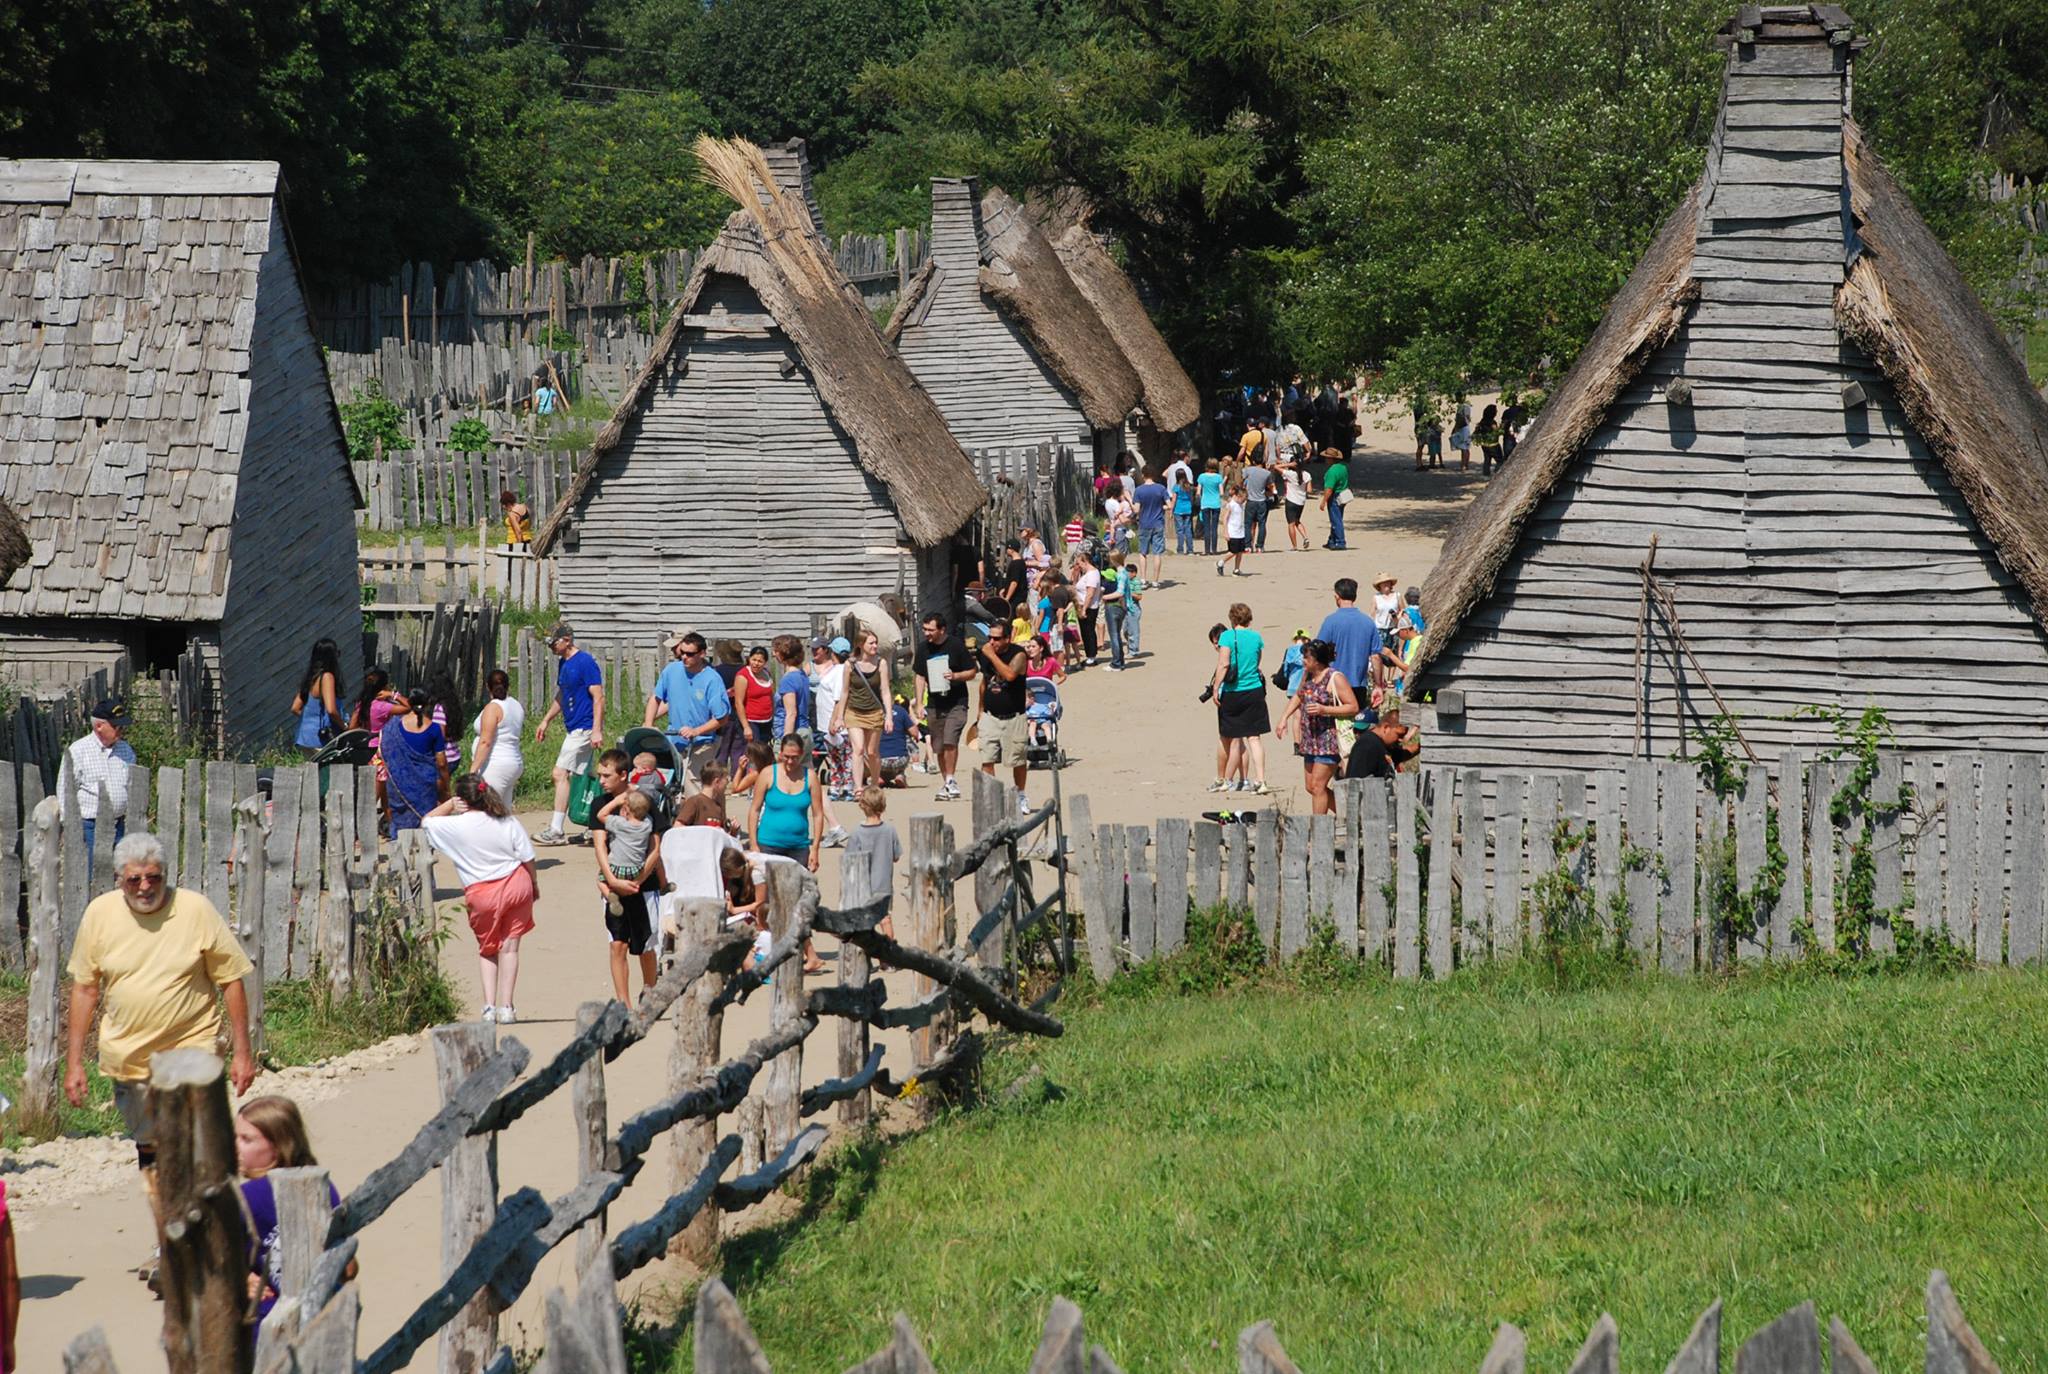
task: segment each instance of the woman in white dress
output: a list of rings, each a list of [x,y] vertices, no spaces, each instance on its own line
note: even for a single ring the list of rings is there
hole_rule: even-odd
[[[514,794],[525,767],[521,746],[525,717],[521,703],[509,695],[509,677],[503,668],[491,670],[486,677],[487,700],[471,732],[476,743],[471,770],[481,775],[508,809],[513,805]]]

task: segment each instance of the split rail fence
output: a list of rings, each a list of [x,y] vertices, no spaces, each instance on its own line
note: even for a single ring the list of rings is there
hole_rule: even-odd
[[[1021,932],[1028,885],[1021,849],[1054,815],[1051,804],[1026,817],[1011,814],[958,853],[940,816],[915,818],[905,945],[875,930],[887,903],[857,889],[842,910],[822,908],[816,876],[788,860],[769,860],[769,1032],[727,1058],[722,1011],[765,985],[763,975],[743,966],[752,940],[725,927],[722,900],[668,897],[681,946],[633,1010],[618,1001],[584,1003],[573,1039],[531,1074],[527,1047],[487,1022],[442,1026],[431,1032],[443,1104],[406,1147],[331,1208],[324,1169],[274,1171],[283,1260],[280,1299],[258,1332],[251,1364],[244,1328],[247,1227],[235,1184],[235,1155],[221,1060],[202,1051],[174,1051],[155,1058],[148,1099],[159,1146],[166,1349],[172,1374],[291,1371],[301,1374],[392,1374],[431,1339],[443,1374],[510,1373],[514,1357],[498,1343],[498,1315],[526,1289],[544,1255],[574,1235],[581,1295],[573,1302],[551,1294],[544,1369],[624,1371],[616,1282],[668,1252],[708,1265],[717,1253],[720,1213],[742,1210],[767,1196],[817,1153],[827,1132],[811,1119],[835,1105],[849,1125],[867,1121],[873,1092],[970,1091],[982,1048],[970,1017],[1019,1034],[1060,1035],[1060,1022],[1015,998],[985,950],[995,932]],[[360,1301],[348,1273],[365,1229],[436,1168],[443,1188],[442,1281],[367,1357],[357,1357]],[[579,1183],[551,1201],[529,1187],[498,1197],[495,1135],[565,1087],[578,1150]],[[646,1038],[670,1009],[676,1023],[667,1097],[611,1128],[606,1106],[604,1065]],[[649,1216],[613,1231],[606,1212],[649,1163],[666,1135],[670,1192]],[[837,935],[842,944],[839,985],[805,992],[798,955],[813,930]],[[828,1018],[836,1020],[837,1077],[802,1089],[802,1061],[808,1041]],[[915,1031],[908,1073],[892,1074],[869,1034],[888,1027]],[[893,1007],[869,963],[876,958],[919,976],[918,1000]],[[996,902],[964,933],[955,916],[954,885],[969,877]],[[71,1369],[113,1370],[99,1331],[72,1343]]]
[[[392,547],[359,548],[357,564],[361,586],[371,595],[365,609],[373,615],[395,611],[424,612],[441,603],[484,602],[507,608],[534,610],[557,604],[556,560],[490,541],[491,527],[479,524],[477,545],[457,547],[452,527],[445,529],[439,547],[430,548],[425,538],[406,539]]]
[[[1728,967],[1732,961],[1797,958],[1810,949],[1892,952],[1904,933],[1944,937],[1983,966],[2041,963],[2048,897],[2048,820],[2043,755],[1959,752],[1943,756],[1880,754],[1867,786],[1857,786],[1853,762],[1789,753],[1751,769],[1732,797],[1714,792],[1692,763],[1640,761],[1625,770],[1588,774],[1428,768],[1386,780],[1336,782],[1338,814],[1318,816],[1262,810],[1237,823],[1165,818],[1152,827],[1092,823],[1087,797],[1074,797],[1070,815],[1090,964],[1099,978],[1183,947],[1188,910],[1220,906],[1252,912],[1263,946],[1284,959],[1306,948],[1318,926],[1329,926],[1339,947],[1407,979],[1522,953],[1545,940],[1544,915],[1565,900],[1645,963],[1675,974]]]
[[[373,769],[303,765],[261,770],[252,764],[213,761],[185,768],[131,768],[125,810],[117,811],[102,783],[96,825],[88,848],[76,790],[66,784],[48,796],[37,768],[0,765],[0,912],[0,968],[26,971],[30,985],[23,1116],[42,1122],[55,1107],[61,1062],[62,977],[88,902],[113,888],[116,817],[130,833],[149,830],[163,842],[167,882],[203,893],[230,923],[256,970],[245,980],[254,1046],[262,1050],[262,1013],[267,987],[280,981],[318,978],[344,994],[378,977],[388,955],[379,938],[426,931],[433,918],[433,861],[417,830],[380,844]]]

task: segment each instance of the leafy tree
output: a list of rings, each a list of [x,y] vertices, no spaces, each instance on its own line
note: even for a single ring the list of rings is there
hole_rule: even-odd
[[[478,227],[460,198],[464,171],[449,115],[443,29],[429,0],[220,0],[205,4],[167,0],[49,0],[43,5],[0,7],[0,128],[12,155],[277,160],[283,165],[290,222],[301,258],[316,279],[375,277],[406,256],[448,258],[480,249]]]
[[[381,382],[373,378],[353,392],[350,399],[338,406],[350,461],[368,461],[380,452],[391,453],[411,449],[412,442],[406,431],[403,411],[385,392]]]
[[[559,100],[530,107],[520,122],[529,186],[527,213],[541,250],[550,255],[617,254],[654,247],[699,247],[711,241],[732,208],[722,194],[699,179],[689,147],[699,135],[715,128],[702,104],[688,93],[653,95],[629,93],[603,104]]]
[[[1294,210],[1305,240],[1282,289],[1289,352],[1315,370],[1378,362],[1393,389],[1446,395],[1485,379],[1510,379],[1571,361],[1658,226],[1700,171],[1716,105],[1721,57],[1706,41],[1727,6],[1717,0],[1609,0],[1597,5],[1505,0],[1462,24],[1446,25],[1424,7],[1389,14],[1395,26],[1367,74],[1379,97],[1308,151],[1310,193]]]

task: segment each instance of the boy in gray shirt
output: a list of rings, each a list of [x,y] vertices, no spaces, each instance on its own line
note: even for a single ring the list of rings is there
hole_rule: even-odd
[[[857,801],[864,819],[845,842],[841,870],[841,904],[847,907],[860,906],[880,897],[885,903],[884,914],[876,927],[879,933],[894,940],[893,926],[887,905],[893,903],[894,868],[903,850],[896,830],[882,819],[886,804],[884,789],[870,782],[860,793]]]
[[[624,881],[637,881],[647,866],[653,844],[653,828],[650,818],[652,803],[647,791],[633,787],[607,806],[603,825],[606,837],[606,866],[611,877]],[[614,917],[623,913],[619,893],[607,892],[607,909]]]

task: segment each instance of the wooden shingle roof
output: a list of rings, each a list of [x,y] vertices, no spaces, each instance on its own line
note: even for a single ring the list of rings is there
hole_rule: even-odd
[[[177,620],[218,620],[224,604],[239,461],[249,425],[251,348],[260,268],[273,240],[276,163],[0,161],[0,500],[26,524],[31,558],[0,590],[0,616],[129,616]]]

